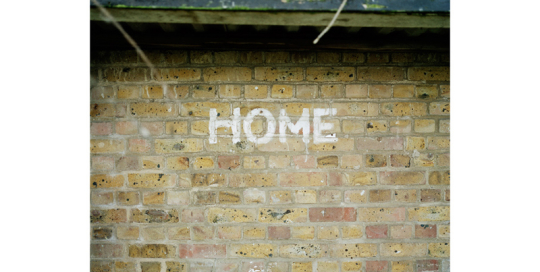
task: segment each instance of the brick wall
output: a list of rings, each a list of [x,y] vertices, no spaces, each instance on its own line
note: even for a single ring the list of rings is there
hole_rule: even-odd
[[[438,53],[307,52],[303,51],[275,52],[147,51],[148,56],[155,66],[154,70],[149,69],[134,52],[115,51],[92,53],[91,122],[91,212],[91,271],[268,271],[387,271],[449,271],[450,239],[449,203],[450,119],[449,55]],[[266,109],[276,120],[273,136],[267,143],[249,141],[242,126],[246,116],[256,108]],[[304,108],[309,110],[309,143],[302,142],[303,130],[297,136],[288,129],[282,143],[279,139],[280,109],[295,123],[301,117]],[[210,111],[216,108],[217,120],[232,120],[235,108],[239,108],[241,132],[239,142],[233,143],[231,127],[217,128],[217,144],[209,141]],[[314,117],[315,108],[337,109],[321,119],[321,123],[332,124],[333,128],[320,131],[324,135],[334,135],[338,142],[314,143]],[[254,116],[250,131],[260,140],[268,133],[269,120],[261,116]]]

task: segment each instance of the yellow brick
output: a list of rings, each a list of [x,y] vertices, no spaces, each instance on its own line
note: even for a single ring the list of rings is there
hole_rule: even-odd
[[[147,174],[128,174],[128,183],[129,187],[140,188],[145,188],[166,187],[171,187],[175,185],[175,176],[166,174],[158,174],[151,173]]]
[[[268,208],[259,208],[259,222],[266,223],[299,223],[307,221],[307,208],[292,208],[288,209]]]
[[[241,95],[241,86],[239,85],[220,85],[219,88],[219,94],[220,98],[239,98]]]
[[[208,186],[217,187],[225,186],[226,184],[226,175],[224,174],[211,173],[209,174],[194,174],[192,175],[191,184],[192,187],[204,187]]]
[[[180,112],[181,116],[200,117],[210,117],[210,108],[214,108],[218,114],[218,117],[226,117],[230,116],[230,105],[227,103],[205,102],[192,102],[188,103],[183,103]]]
[[[405,220],[405,208],[358,208],[358,220],[368,222],[396,222]]]
[[[144,192],[143,197],[143,204],[146,205],[155,205],[164,204],[165,194],[164,192]]]
[[[450,137],[428,137],[427,142],[428,140],[428,149],[449,149],[450,147]]]
[[[265,167],[265,158],[262,156],[247,156],[245,157],[244,158],[244,164],[243,164],[245,169],[264,169]]]
[[[172,103],[132,103],[130,107],[131,116],[136,117],[172,117],[177,115],[176,105]]]
[[[395,200],[398,202],[416,202],[417,200],[417,195],[416,190],[395,190],[394,196],[395,194]]]
[[[365,130],[365,122],[361,120],[353,120],[345,119],[347,120],[343,120],[343,132],[349,134],[362,134]]]
[[[414,96],[414,85],[394,85],[393,88],[393,96],[396,98],[409,98]]]
[[[332,272],[339,271],[339,265],[337,261],[318,261],[317,264],[317,271],[315,272]]]
[[[346,173],[345,172],[343,181],[345,186],[371,185],[376,184],[377,182],[377,177],[376,172],[354,172],[352,173]]]
[[[410,185],[425,184],[425,177],[424,172],[404,171],[400,171],[396,172],[380,172],[380,179],[381,179],[380,183],[386,185]]]
[[[291,85],[273,85],[271,91],[271,97],[274,98],[291,98],[293,95],[293,86]]]
[[[449,242],[444,242],[446,243],[429,243],[428,248],[430,258],[431,257],[447,258],[450,257],[450,246]]]
[[[269,159],[269,168],[285,168],[289,166],[290,166],[290,156],[286,155],[280,155],[278,156],[270,156]]]
[[[373,257],[377,256],[377,244],[372,244],[358,243],[356,244],[335,244],[331,245],[329,252],[329,256],[332,257],[342,258]]]
[[[363,158],[359,155],[343,155],[341,158],[341,168],[346,169],[359,169],[362,165]]]
[[[250,101],[246,102],[237,102],[233,103],[233,108],[240,108],[240,112],[242,116],[245,116],[253,110],[256,109],[263,108],[267,110],[276,118],[278,117],[280,107],[278,103],[264,102],[257,102]]]
[[[369,98],[380,99],[387,98],[391,98],[392,96],[392,89],[391,85],[370,85],[368,89],[369,89]]]
[[[193,88],[193,92],[192,94],[193,98],[215,98],[217,91],[216,87],[212,85],[195,85]]]
[[[107,188],[122,187],[124,182],[124,176],[120,175],[113,175],[100,174],[96,175],[91,175],[90,186],[92,188]]]
[[[416,119],[415,122],[414,128],[415,132],[424,133],[430,133],[435,132],[435,120],[431,119]]]
[[[251,68],[245,67],[213,67],[211,68],[207,68],[203,69],[203,76],[205,81],[251,81],[252,73]]]
[[[167,168],[173,170],[184,170],[189,168],[189,158],[185,157],[167,157]]]
[[[354,150],[354,139],[352,138],[339,138],[337,142],[331,143],[325,143],[315,144],[312,142],[309,143],[308,149],[311,151],[331,151],[329,152],[338,151],[349,151]]]
[[[386,120],[370,120],[366,122],[367,133],[376,133],[387,132],[388,130],[388,125]]]
[[[230,250],[228,250],[229,257],[235,257],[256,258],[262,258],[277,257],[277,249],[276,245],[268,244],[230,244]]]
[[[438,90],[436,85],[420,85],[416,87],[416,97],[422,99],[434,99],[438,97]]]
[[[233,143],[231,138],[218,138],[217,143],[213,144],[209,143],[208,139],[205,140],[205,144],[208,151],[213,152],[218,152],[239,153],[248,153],[253,151],[254,147],[253,143],[246,140],[242,140],[237,143]]]
[[[142,236],[146,242],[147,241],[164,240],[165,238],[165,229],[161,227],[153,227],[149,228],[143,228],[142,231]]]
[[[425,103],[415,102],[394,102],[390,103],[381,103],[380,108],[382,115],[393,116],[423,116],[427,114],[427,106]]]
[[[441,238],[450,238],[450,225],[438,225],[438,237]]]
[[[332,107],[336,109],[336,116],[377,116],[378,114],[379,108],[378,104],[374,103],[350,102],[345,103],[332,103]]]
[[[320,226],[318,229],[318,239],[330,240],[339,238],[339,230],[337,226]]]
[[[388,256],[395,257],[419,257],[427,255],[427,244],[423,243],[382,243],[380,247],[381,247],[381,256],[388,257]]]
[[[229,186],[232,187],[269,187],[277,185],[277,175],[274,173],[244,173],[242,174],[233,174],[229,175]]]
[[[155,139],[155,147],[156,153],[167,153],[188,152],[197,152],[203,150],[203,143],[202,139],[191,138],[193,139]]]
[[[296,189],[295,194],[296,203],[316,203],[316,198],[317,192],[314,190],[297,190]]]
[[[140,87],[138,86],[119,86],[118,89],[117,98],[120,99],[137,99],[139,96],[140,91]]]
[[[258,151],[269,152],[292,151],[304,151],[305,149],[305,144],[301,138],[287,138],[285,144],[278,140],[280,139],[278,138],[273,138],[270,142],[263,144],[258,144]]]
[[[166,122],[166,134],[173,135],[183,135],[187,134],[187,121],[168,121],[170,122]]]
[[[150,86],[145,86],[143,87],[142,98],[153,99],[159,99],[163,98],[163,87],[160,85],[148,85]]]
[[[299,226],[297,227],[292,227],[291,234],[291,238],[294,239],[310,240],[314,239],[314,227],[310,226]]]
[[[362,262],[360,261],[353,261],[349,262],[343,262],[342,265],[342,272],[361,272],[362,270]]]
[[[299,81],[303,80],[303,68],[299,67],[255,67],[255,79],[261,81],[268,81],[272,82],[279,81]]]
[[[209,169],[214,168],[214,161],[212,157],[197,157],[194,159],[193,166],[195,170],[202,169]]]
[[[392,261],[391,264],[392,264],[392,268],[391,272],[412,272],[414,271],[413,262],[411,261]]]
[[[313,270],[312,263],[308,262],[293,262],[292,264],[292,268],[291,272],[312,272]]]
[[[363,234],[362,226],[356,225],[351,225],[347,226],[343,226],[342,229],[342,238],[345,239],[355,239],[362,238]]]
[[[320,93],[321,98],[339,98],[343,97],[343,86],[338,84],[333,84],[335,85],[322,85],[321,88],[321,95]]]
[[[326,186],[326,172],[310,172],[306,173],[294,172],[283,172],[279,174],[280,184],[281,186],[292,187],[320,186]]]
[[[308,67],[306,71],[307,77],[305,78],[309,81],[337,81],[341,82],[354,80],[354,67]]]
[[[243,237],[246,239],[265,239],[266,235],[266,229],[263,227],[245,227],[243,233]]]
[[[287,116],[291,117],[292,116],[302,116],[304,108],[309,109],[310,116],[313,116],[313,109],[316,108],[322,108],[326,109],[330,106],[326,103],[284,103],[282,107],[286,112]]]
[[[208,211],[208,222],[213,223],[229,223],[234,222],[238,223],[247,222],[256,222],[256,211],[253,209],[244,209],[222,208],[210,208]]]
[[[406,139],[407,145],[407,150],[424,150],[425,148],[425,139],[422,137],[407,137],[407,141]]]
[[[450,220],[450,206],[431,206],[429,207],[425,207],[409,208],[407,209],[408,213],[408,220],[413,221],[418,221],[422,222],[427,221],[446,221]]]
[[[311,244],[305,244],[301,244],[281,245],[279,249],[281,257],[288,258],[316,258],[324,256],[325,254],[324,250],[321,245]]]
[[[221,204],[241,204],[242,201],[241,200],[240,194],[238,192],[230,191],[220,191],[218,197],[220,205]]]
[[[139,227],[133,226],[118,226],[117,229],[117,238],[121,240],[135,240],[139,238]]]

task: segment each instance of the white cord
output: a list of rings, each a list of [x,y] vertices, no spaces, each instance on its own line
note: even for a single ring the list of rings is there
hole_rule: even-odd
[[[333,18],[329,24],[319,35],[313,42],[313,44],[317,44],[319,40],[332,26],[339,15],[341,11],[345,5],[347,1],[348,0],[343,0],[343,1]]]

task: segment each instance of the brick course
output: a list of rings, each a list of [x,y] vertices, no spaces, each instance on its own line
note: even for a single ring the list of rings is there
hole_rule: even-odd
[[[90,119],[91,123],[91,209],[91,271],[234,271],[265,268],[280,271],[444,271],[450,256],[450,106],[449,63],[438,53],[365,52],[227,51],[198,51],[152,51],[147,54],[156,67],[152,70],[130,53],[115,51],[102,53],[109,58],[93,60],[91,69],[98,80],[91,89]],[[251,142],[246,135],[243,122],[248,113],[257,108],[267,109],[276,120],[274,135],[270,142]],[[305,107],[309,112],[309,143],[302,142],[303,128],[297,136],[287,128],[285,142],[280,142],[278,124],[281,109],[296,124]],[[216,108],[217,120],[231,120],[239,107],[241,135],[238,142],[233,142],[231,128],[217,128],[217,143],[210,143],[210,108]],[[334,134],[338,141],[330,143],[313,143],[315,108],[336,108],[336,113],[321,117],[322,121],[335,126],[322,134]],[[251,127],[252,134],[259,139],[268,133],[269,120],[260,115],[254,117]]]

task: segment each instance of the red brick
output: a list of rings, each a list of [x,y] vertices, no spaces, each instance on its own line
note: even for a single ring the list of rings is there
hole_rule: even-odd
[[[366,272],[387,272],[388,270],[388,261],[366,261]]]
[[[240,156],[218,156],[218,164],[219,168],[224,169],[232,170],[238,168],[240,165]]]
[[[436,238],[437,236],[437,225],[421,224],[415,226],[415,237],[418,238]]]
[[[383,238],[387,238],[388,232],[388,226],[386,225],[376,225],[372,226],[366,226],[366,235],[368,239],[374,239]]]
[[[289,239],[290,237],[290,229],[289,227],[279,226],[269,226],[268,229],[268,239],[275,240],[285,239]]]
[[[179,258],[226,258],[226,245],[206,244],[192,244],[194,245],[181,244],[179,247]]]
[[[434,272],[439,271],[439,265],[438,260],[417,260],[416,263],[417,268],[417,272]]]
[[[91,135],[108,135],[112,134],[112,123],[106,122],[108,123],[92,123],[91,126]]]
[[[337,208],[331,207],[333,208],[309,208],[309,218],[310,222],[352,222],[356,221],[356,212],[355,208],[350,207],[346,208]]]
[[[293,156],[293,162],[296,169],[305,168],[314,168],[318,165],[314,156],[306,155],[296,155],[298,156]]]
[[[116,126],[115,124],[116,129],[116,133],[122,135],[131,135],[136,134],[138,133],[137,128],[137,122],[135,121],[122,121],[120,122],[116,122]]]
[[[149,140],[143,139],[130,139],[129,142],[129,149],[131,152],[142,153],[150,151],[151,147],[151,143]]]

